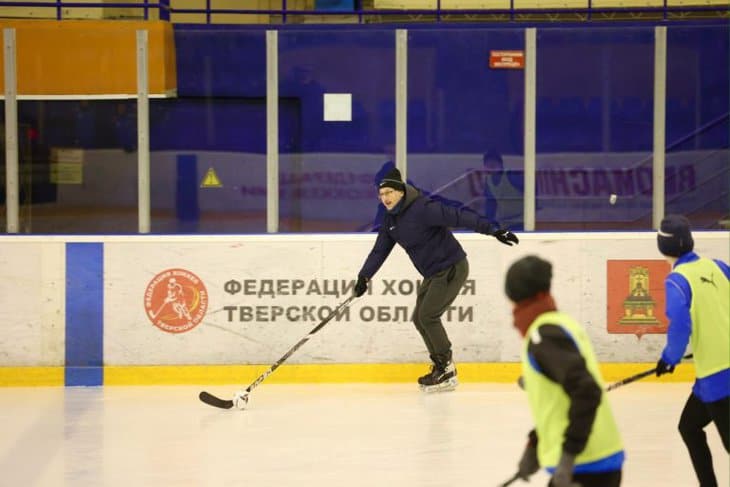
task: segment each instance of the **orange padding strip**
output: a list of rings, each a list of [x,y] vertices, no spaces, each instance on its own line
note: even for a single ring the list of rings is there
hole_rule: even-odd
[[[177,84],[174,40],[172,24],[162,21],[63,20],[0,20],[0,28],[15,28],[16,43],[17,94],[26,96],[113,95],[132,95],[137,93],[137,67],[136,30],[148,30],[148,70],[150,95],[170,95],[176,92]],[[4,92],[4,77],[0,75],[0,92]],[[4,60],[4,50],[0,50],[0,68]]]

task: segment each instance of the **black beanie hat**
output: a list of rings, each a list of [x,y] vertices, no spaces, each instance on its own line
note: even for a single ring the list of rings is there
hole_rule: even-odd
[[[405,192],[405,185],[401,177],[400,171],[396,168],[393,168],[389,171],[388,171],[378,184],[378,188],[386,188],[386,187],[394,189],[398,191]]]
[[[552,275],[552,267],[551,263],[536,256],[532,255],[521,258],[513,263],[508,270],[505,279],[505,292],[509,299],[514,302],[518,302],[534,296],[540,292],[549,292],[550,290]]]
[[[660,229],[657,234],[657,243],[659,251],[666,256],[679,257],[684,254],[693,250],[694,243],[690,227],[690,223],[688,219],[681,215],[667,215],[662,221],[660,225]]]

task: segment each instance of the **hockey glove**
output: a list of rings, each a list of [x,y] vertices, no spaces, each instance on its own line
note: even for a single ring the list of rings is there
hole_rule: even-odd
[[[354,287],[354,294],[356,297],[360,297],[367,291],[368,287],[368,281],[369,281],[366,277],[362,276],[358,276],[357,281]]]
[[[574,482],[572,480],[575,456],[564,451],[563,451],[559,462],[549,484],[549,487],[582,487],[580,483]]]
[[[493,236],[502,243],[506,245],[511,246],[519,243],[519,239],[511,231],[504,229],[500,229],[492,233],[492,237]]]
[[[518,464],[518,474],[519,478],[525,481],[529,481],[529,477],[538,471],[540,467],[537,455],[537,437],[534,430],[529,434],[530,438],[525,448],[521,458]]]
[[[664,374],[669,373],[673,373],[675,368],[675,366],[669,364],[662,359],[660,358],[656,366],[656,376],[658,377]]]

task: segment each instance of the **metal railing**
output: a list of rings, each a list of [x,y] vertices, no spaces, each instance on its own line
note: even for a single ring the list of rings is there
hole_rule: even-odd
[[[354,9],[294,9],[288,8],[287,0],[282,0],[281,9],[250,9],[214,8],[211,0],[205,0],[205,8],[175,8],[170,5],[170,0],[146,1],[132,3],[116,3],[102,2],[86,3],[57,0],[53,1],[33,3],[21,1],[7,1],[2,3],[2,7],[42,8],[55,9],[57,20],[64,20],[64,9],[77,8],[110,8],[141,9],[143,20],[149,20],[151,11],[158,11],[158,19],[170,21],[173,14],[195,14],[204,16],[206,24],[213,24],[213,15],[270,15],[280,17],[282,25],[290,22],[292,17],[304,16],[317,17],[338,16],[351,16],[357,19],[357,23],[364,23],[368,17],[389,17],[401,22],[419,21],[425,16],[436,22],[446,21],[453,16],[468,20],[476,17],[491,16],[510,21],[534,20],[534,16],[542,16],[550,20],[566,20],[564,16],[573,16],[573,20],[609,20],[614,19],[625,20],[626,16],[639,19],[644,15],[650,15],[653,19],[672,20],[684,20],[696,14],[704,14],[726,17],[730,16],[730,9],[725,5],[669,5],[669,0],[663,0],[662,6],[635,6],[593,7],[593,0],[587,0],[584,8],[524,8],[515,6],[515,0],[510,0],[510,8],[478,9],[464,9],[442,8],[442,0],[436,0],[436,6],[432,9],[382,9],[364,8],[362,0],[354,0]]]
[[[56,20],[64,20],[63,8],[98,8],[102,9],[109,8],[129,8],[142,9],[143,13],[142,18],[145,20],[149,20],[150,11],[157,10],[159,13],[159,20],[170,20],[170,0],[159,0],[159,2],[154,2],[146,0],[136,3],[120,3],[96,2],[92,3],[78,2],[70,2],[62,0],[42,2],[3,1],[1,7],[40,8],[56,9]]]

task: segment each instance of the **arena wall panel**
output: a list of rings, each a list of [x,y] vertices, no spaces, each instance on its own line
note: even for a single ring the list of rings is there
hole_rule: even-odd
[[[376,235],[348,234],[344,235],[306,235],[70,237],[0,236],[0,256],[8,278],[1,285],[6,304],[0,311],[6,332],[0,340],[0,385],[45,384],[63,379],[66,385],[150,383],[214,383],[253,380],[348,297],[355,277]],[[539,254],[554,263],[553,293],[561,309],[576,317],[587,329],[600,360],[619,375],[655,361],[665,342],[666,319],[663,313],[663,280],[670,267],[657,252],[654,233],[523,233],[519,247],[504,247],[492,238],[472,233],[456,234],[470,257],[470,277],[460,296],[444,317],[464,381],[502,381],[517,378],[520,340],[511,323],[511,307],[503,293],[503,277],[510,263],[526,254]],[[287,361],[271,381],[385,381],[410,380],[429,362],[425,348],[409,320],[420,279],[404,252],[397,248],[372,281],[371,292],[353,302]],[[728,261],[730,250],[729,232],[696,232],[696,252]],[[631,296],[642,296],[640,310]],[[676,378],[692,378],[690,369]]]

